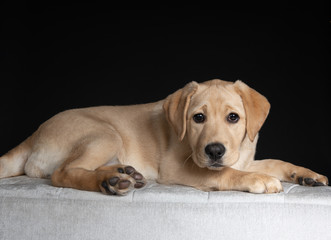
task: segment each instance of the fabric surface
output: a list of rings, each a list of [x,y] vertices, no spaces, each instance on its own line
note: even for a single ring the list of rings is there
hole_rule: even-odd
[[[124,197],[108,196],[98,193],[51,186],[50,180],[29,178],[24,176],[0,180],[0,239],[59,239],[63,240],[68,239],[172,239],[301,239],[331,239],[331,187],[306,187],[283,182],[284,192],[277,194],[254,194],[234,191],[220,192],[203,192],[190,187],[176,185],[172,186],[160,185],[154,182],[149,182],[145,188],[133,191]]]

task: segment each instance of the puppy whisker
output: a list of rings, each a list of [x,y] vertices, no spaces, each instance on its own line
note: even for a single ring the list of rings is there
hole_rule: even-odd
[[[193,153],[191,153],[185,160],[183,163],[183,166],[185,166],[185,165],[190,158],[191,158]]]

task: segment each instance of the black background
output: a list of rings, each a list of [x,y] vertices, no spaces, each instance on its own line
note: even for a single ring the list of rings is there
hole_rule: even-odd
[[[331,177],[330,144],[330,109],[329,104],[330,80],[330,8],[329,1],[278,2],[254,5],[237,1],[232,6],[221,4],[215,5],[199,4],[179,5],[131,4],[65,3],[31,3],[7,1],[0,8],[1,24],[0,151],[2,155],[27,137],[43,122],[58,112],[72,108],[102,105],[121,105],[143,103],[160,100],[192,80],[199,82],[216,78],[232,81],[240,79],[267,97],[271,103],[271,112],[261,131],[256,158],[277,158],[310,168]]]

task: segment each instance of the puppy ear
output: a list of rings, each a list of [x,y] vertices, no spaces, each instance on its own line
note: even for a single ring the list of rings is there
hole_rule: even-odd
[[[191,98],[198,88],[198,83],[194,82],[190,82],[183,88],[168,96],[165,100],[163,107],[166,116],[168,121],[174,129],[181,142],[183,140],[186,132],[186,123],[187,113]]]
[[[246,126],[248,137],[252,142],[261,128],[263,124],[266,119],[270,109],[270,104],[266,98],[262,95],[239,80],[234,83],[235,90],[238,92],[242,99],[246,115]]]

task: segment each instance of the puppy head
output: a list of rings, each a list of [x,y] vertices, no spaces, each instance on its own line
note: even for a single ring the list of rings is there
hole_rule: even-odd
[[[253,142],[258,132],[262,126],[269,112],[270,105],[266,98],[239,80],[234,83],[220,80],[212,80],[200,84],[193,82],[189,83],[183,88],[168,96],[165,101],[163,107],[168,120],[181,142],[186,137],[189,144],[192,150],[192,158],[199,167],[205,167],[215,170],[220,169],[225,166],[231,166],[238,161],[240,153],[240,146],[246,136]]]

